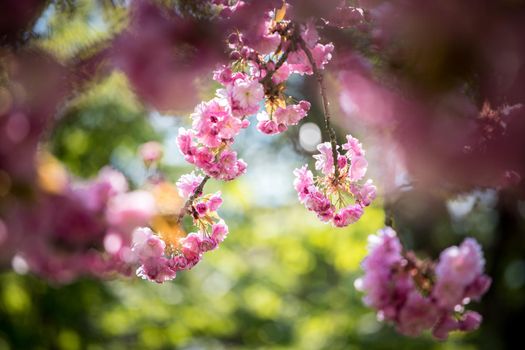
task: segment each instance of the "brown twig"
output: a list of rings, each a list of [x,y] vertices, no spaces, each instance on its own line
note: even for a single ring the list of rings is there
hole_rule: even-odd
[[[284,51],[282,55],[278,61],[275,65],[274,69],[270,71],[261,79],[259,81],[263,86],[268,83],[273,76],[276,72],[286,61],[288,57],[289,51],[288,49]]]
[[[197,187],[193,193],[185,203],[179,214],[177,219],[177,223],[180,223],[181,221],[184,217],[189,211],[190,207],[193,205],[193,201],[202,194],[205,185],[210,178],[210,176],[206,175],[201,182]]]
[[[303,38],[299,36],[297,39],[299,45],[306,55],[312,67],[313,72],[319,84],[320,88],[321,95],[323,103],[323,107],[325,123],[325,128],[329,136],[331,144],[333,160],[334,160],[334,181],[338,182],[339,176],[339,171],[337,159],[337,144],[336,135],[334,130],[331,126],[330,120],[331,116],[329,108],[329,104],[326,91],[326,87],[324,82],[323,75],[319,70],[316,64],[312,54],[306,43]]]

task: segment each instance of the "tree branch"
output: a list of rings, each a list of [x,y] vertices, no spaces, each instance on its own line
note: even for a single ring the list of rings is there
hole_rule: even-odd
[[[270,71],[261,79],[258,81],[263,85],[264,85],[271,80],[271,79],[276,72],[286,61],[288,57],[289,52],[288,48],[287,50],[285,50],[283,54],[275,65],[274,69]]]
[[[334,167],[334,181],[338,182],[339,176],[339,171],[337,157],[337,144],[336,135],[334,130],[331,125],[330,120],[331,116],[329,108],[329,104],[326,91],[326,87],[324,82],[323,75],[318,68],[316,64],[310,49],[308,47],[303,38],[299,36],[297,40],[299,45],[306,55],[312,67],[313,72],[319,84],[320,88],[321,95],[323,103],[323,107],[325,123],[325,128],[329,136],[331,144]]]
[[[194,200],[201,195],[202,195],[203,190],[205,185],[210,178],[210,176],[206,175],[201,182],[197,187],[193,193],[186,202],[184,206],[181,210],[179,214],[177,219],[177,223],[180,223],[184,216],[189,213],[189,209],[193,204]]]

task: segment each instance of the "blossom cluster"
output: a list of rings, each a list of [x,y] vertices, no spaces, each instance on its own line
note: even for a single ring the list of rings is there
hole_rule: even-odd
[[[338,170],[336,175],[332,146],[329,142],[318,145],[319,154],[315,155],[315,168],[320,172],[320,176],[314,176],[306,165],[294,171],[295,176],[294,185],[300,201],[309,210],[315,212],[322,221],[330,222],[337,227],[344,227],[357,221],[363,215],[364,209],[376,198],[376,189],[371,179],[361,184],[359,183],[365,176],[368,165],[363,148],[359,141],[351,135],[347,135],[347,142],[341,146],[346,153],[342,154],[336,149]]]
[[[289,126],[298,124],[307,114],[311,104],[306,101],[293,102],[291,98],[284,95],[286,81],[291,74],[313,74],[313,68],[305,52],[300,50],[297,40],[302,40],[311,52],[318,70],[330,61],[334,45],[318,43],[319,37],[312,22],[299,28],[290,21],[284,19],[286,4],[279,10],[269,12],[253,36],[235,32],[228,37],[231,63],[216,70],[213,77],[221,86],[216,92],[215,97],[196,106],[190,117],[192,121],[191,129],[180,128],[176,143],[186,161],[198,168],[198,173],[185,174],[176,182],[179,193],[188,203],[183,207],[180,218],[189,213],[194,225],[199,231],[184,236],[168,237],[161,231],[155,232],[145,227],[136,231],[132,250],[138,258],[139,266],[137,273],[140,277],[161,283],[174,278],[177,271],[191,268],[200,261],[203,253],[217,248],[228,233],[228,228],[216,212],[222,202],[219,192],[212,195],[202,195],[202,185],[209,178],[225,181],[233,180],[246,172],[247,165],[232,148],[237,135],[250,125],[249,117],[256,115],[258,120],[257,129],[265,134],[275,134],[285,131]]]
[[[480,246],[473,238],[466,238],[461,245],[449,247],[442,252],[437,263],[426,260],[419,260],[412,252],[405,252],[394,230],[388,227],[369,237],[369,253],[361,265],[365,272],[364,276],[356,281],[356,288],[366,293],[364,302],[378,311],[378,319],[393,322],[400,333],[410,336],[416,336],[429,328],[436,339],[446,339],[451,331],[471,331],[478,328],[483,318],[479,313],[465,309],[471,300],[479,300],[488,289],[492,281],[484,272],[484,257]]]
[[[139,277],[160,283],[173,279],[178,271],[191,269],[201,260],[203,253],[216,249],[221,242],[225,239],[228,233],[228,228],[223,220],[219,218],[216,212],[223,202],[219,193],[199,197],[192,208],[192,216],[199,230],[182,237],[170,238],[161,232],[157,233],[148,228],[138,228],[133,235],[132,251],[137,260],[139,267],[136,272]],[[192,174],[183,177],[177,184],[181,193],[188,194],[198,186],[199,177]]]
[[[153,194],[145,190],[129,191],[127,181],[121,173],[111,168],[103,168],[95,179],[82,182],[71,180],[69,175],[53,157],[41,155],[38,183],[38,202],[29,208],[19,204],[3,214],[9,231],[4,246],[15,245],[16,249],[12,262],[15,270],[22,273],[29,271],[59,283],[67,283],[81,275],[92,275],[100,277],[106,277],[114,273],[129,275],[135,263],[130,247],[130,235],[136,227],[146,225],[157,214],[157,208]],[[16,241],[17,237],[21,237],[23,232],[28,232],[23,241]]]

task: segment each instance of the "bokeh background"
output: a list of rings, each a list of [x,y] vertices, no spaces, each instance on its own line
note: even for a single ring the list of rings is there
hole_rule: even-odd
[[[298,203],[292,187],[292,170],[311,160],[311,153],[322,138],[320,107],[314,83],[309,79],[295,78],[287,89],[291,95],[313,101],[312,114],[299,127],[278,136],[263,136],[252,127],[240,137],[234,147],[249,164],[247,175],[231,183],[210,182],[208,191],[221,190],[225,200],[220,212],[230,226],[230,235],[220,249],[209,254],[192,271],[180,273],[173,282],[159,285],[134,278],[103,281],[84,278],[67,285],[54,285],[28,273],[26,266],[15,261],[0,272],[0,349],[332,349],[518,349],[525,310],[524,203],[508,190],[483,189],[445,196],[428,187],[408,186],[387,201],[379,198],[358,223],[344,229],[336,229],[321,223]],[[441,250],[471,235],[479,240],[485,249],[488,274],[493,277],[493,286],[481,303],[474,306],[486,318],[479,330],[469,335],[453,334],[447,342],[436,342],[428,335],[413,339],[398,335],[390,326],[378,322],[374,312],[364,306],[353,284],[361,273],[359,264],[366,254],[367,236],[384,226],[385,220],[393,222],[404,243],[424,256],[436,258]],[[137,189],[147,180],[148,172],[137,153],[137,148],[146,141],[158,140],[166,152],[160,168],[172,181],[191,170],[178,152],[175,142],[178,127],[188,125],[187,114],[162,112],[152,106],[159,103],[138,98],[128,76],[117,70],[95,81],[69,100],[59,113],[57,124],[47,137],[46,147],[78,178],[92,178],[102,166],[109,164],[123,172]],[[52,2],[36,17],[32,28],[34,45],[64,61],[82,54],[122,30],[129,20],[126,10],[109,2],[81,0]],[[391,161],[382,144],[367,134],[365,128],[340,117],[337,130],[340,139],[349,131],[362,138],[371,160],[371,177],[384,177],[382,165]],[[202,74],[197,94],[204,99],[211,97],[215,88],[209,71]],[[338,95],[333,93],[335,115],[342,115],[336,106]],[[130,75],[140,81],[141,75]]]

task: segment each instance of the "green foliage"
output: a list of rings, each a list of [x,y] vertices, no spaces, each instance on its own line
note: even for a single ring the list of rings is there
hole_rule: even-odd
[[[159,139],[147,120],[145,111],[135,98],[128,86],[125,76],[120,73],[113,73],[109,78],[93,86],[84,94],[79,96],[67,106],[64,115],[56,126],[50,139],[51,147],[54,154],[63,161],[75,174],[86,177],[94,174],[103,166],[110,163],[114,150],[134,154],[140,144],[150,140]]]
[[[37,45],[50,52],[63,61],[74,58],[80,54],[87,54],[98,46],[103,44],[123,28],[127,19],[127,9],[123,6],[118,6],[108,1],[78,0],[74,1],[52,1],[35,27],[41,37],[36,41]]]

